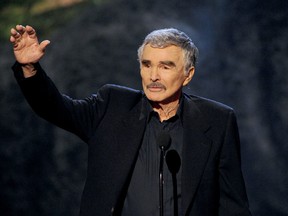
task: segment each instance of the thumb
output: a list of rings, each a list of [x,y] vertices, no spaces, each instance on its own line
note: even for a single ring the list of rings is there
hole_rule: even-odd
[[[39,45],[41,50],[44,51],[45,51],[46,47],[50,44],[50,41],[49,40],[45,40],[41,42],[40,45]]]

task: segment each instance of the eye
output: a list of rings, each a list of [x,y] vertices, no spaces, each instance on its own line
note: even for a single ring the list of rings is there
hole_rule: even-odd
[[[163,70],[173,70],[171,69],[175,68],[176,65],[175,64],[173,61],[163,61],[159,64],[159,68]]]
[[[161,64],[159,67],[160,69],[165,70],[170,70],[171,68],[171,66],[165,64]]]
[[[142,67],[147,68],[151,67],[151,65],[149,61],[143,61],[142,62],[141,61]]]

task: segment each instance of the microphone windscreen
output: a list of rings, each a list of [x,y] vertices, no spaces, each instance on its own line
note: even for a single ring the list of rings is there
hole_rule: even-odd
[[[166,150],[170,147],[171,143],[171,138],[168,132],[164,131],[163,131],[160,133],[159,134],[157,138],[157,143],[161,149]]]
[[[166,157],[166,161],[168,168],[172,174],[174,174],[178,173],[179,170],[181,165],[181,160],[179,155],[177,151],[175,150],[169,150],[166,154],[165,159]]]

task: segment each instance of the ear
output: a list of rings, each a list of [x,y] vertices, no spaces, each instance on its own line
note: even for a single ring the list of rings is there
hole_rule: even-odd
[[[192,79],[194,75],[195,69],[195,68],[193,65],[189,70],[187,74],[186,73],[186,77],[183,83],[183,86],[185,86],[189,84],[189,83]]]

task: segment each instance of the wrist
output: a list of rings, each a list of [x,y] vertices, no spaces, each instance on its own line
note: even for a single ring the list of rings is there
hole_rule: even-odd
[[[28,63],[26,64],[20,64],[23,72],[24,77],[27,78],[34,76],[37,72],[36,68],[34,63]]]

